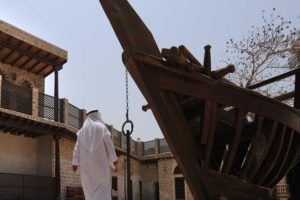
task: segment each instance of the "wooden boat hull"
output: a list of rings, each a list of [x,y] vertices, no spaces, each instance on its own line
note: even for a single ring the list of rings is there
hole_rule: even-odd
[[[233,85],[222,79],[218,80],[200,73],[198,69],[194,70],[181,67],[163,59],[152,35],[126,0],[99,0],[107,15],[124,50],[123,57],[123,62],[148,102],[151,109],[186,180],[195,199],[218,199],[222,197],[229,199],[269,199],[274,186],[299,159],[299,144],[300,122],[299,112],[281,103],[251,91]],[[191,60],[195,60],[192,56]]]
[[[272,188],[288,171],[297,161],[299,154],[299,113],[293,109],[281,103],[256,93],[236,87],[221,80],[215,80],[202,74],[193,74],[176,69],[161,59],[140,52],[132,53],[124,52],[123,57],[124,63],[147,100],[153,112],[184,175],[196,199],[214,198],[224,196],[230,199],[268,199]],[[250,113],[255,113],[255,118],[252,123],[245,124],[245,116]],[[223,110],[231,106],[234,113]],[[198,125],[198,129],[193,127]],[[277,113],[273,114],[275,109]]]

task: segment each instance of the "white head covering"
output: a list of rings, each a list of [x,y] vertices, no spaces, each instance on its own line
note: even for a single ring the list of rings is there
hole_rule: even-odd
[[[97,110],[88,113],[87,117],[81,129],[80,129],[77,134],[80,142],[82,146],[92,153],[96,151],[99,146],[100,145],[104,135],[106,134],[110,134],[108,130],[107,130],[103,120],[102,120],[100,112]]]

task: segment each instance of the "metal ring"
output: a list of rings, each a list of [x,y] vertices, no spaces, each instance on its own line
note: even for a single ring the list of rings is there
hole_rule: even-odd
[[[130,136],[132,134],[134,126],[133,122],[131,120],[127,120],[123,123],[122,130],[122,131],[124,135],[127,135],[127,132]],[[126,133],[125,130],[125,126],[126,124],[130,124],[131,125],[131,129],[130,130],[126,130]]]

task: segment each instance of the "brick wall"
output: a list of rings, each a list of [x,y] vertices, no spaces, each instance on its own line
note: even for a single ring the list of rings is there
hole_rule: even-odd
[[[174,199],[173,192],[173,187],[171,186],[175,185],[173,183],[174,181],[173,176],[174,162],[172,162],[173,159],[169,158],[171,159],[162,159],[158,161],[158,174],[160,189],[160,199],[163,200],[172,200]]]
[[[31,88],[39,88],[37,89],[41,92],[44,92],[44,77],[33,74],[28,72],[24,70],[18,69],[20,68],[9,66],[11,65],[4,64],[0,62],[0,74],[3,76],[2,79],[5,79],[10,81],[16,84],[21,84],[26,81],[26,82],[30,84]]]
[[[153,200],[155,196],[155,187],[154,183],[157,182],[158,182],[158,166],[157,161],[156,163],[150,164],[146,164],[142,165],[142,186],[143,200]]]
[[[81,187],[80,179],[78,170],[75,174],[74,174],[71,167],[72,165],[72,160],[73,150],[75,145],[75,141],[68,140],[63,138],[64,139],[60,139],[60,165],[61,173],[60,171],[61,177],[61,195],[62,199],[66,199],[66,187],[68,186],[72,186]],[[55,144],[53,140],[52,157],[52,173],[54,177],[55,175]]]

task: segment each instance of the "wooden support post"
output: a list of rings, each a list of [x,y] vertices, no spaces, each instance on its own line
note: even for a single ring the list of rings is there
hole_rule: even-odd
[[[56,199],[59,200],[60,200],[61,196],[61,190],[60,169],[60,153],[59,136],[57,135],[54,136],[55,144],[55,177],[56,185],[55,183],[56,189]],[[59,110],[58,106],[59,106],[58,88],[58,70],[56,67],[55,71],[55,75],[54,92],[54,119],[57,123],[59,120]]]
[[[58,71],[59,70],[55,69],[55,74],[54,89],[54,121],[58,122],[59,118],[59,107],[58,109],[59,104],[59,100],[58,93],[59,95],[58,86]]]

